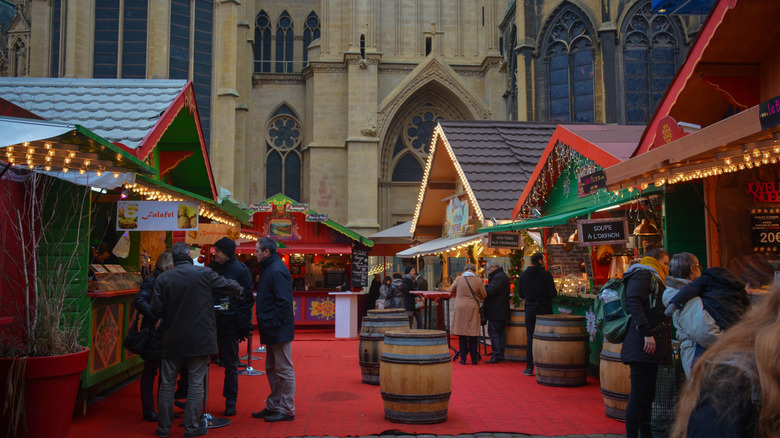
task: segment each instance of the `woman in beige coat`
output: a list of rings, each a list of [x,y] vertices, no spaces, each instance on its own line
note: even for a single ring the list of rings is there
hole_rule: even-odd
[[[459,336],[460,356],[460,364],[466,364],[466,354],[471,354],[472,364],[476,365],[479,360],[478,346],[481,324],[479,312],[479,306],[487,294],[482,280],[475,275],[476,268],[474,264],[469,263],[464,266],[464,271],[462,275],[457,277],[448,290],[455,298],[455,306],[453,316],[451,333]]]

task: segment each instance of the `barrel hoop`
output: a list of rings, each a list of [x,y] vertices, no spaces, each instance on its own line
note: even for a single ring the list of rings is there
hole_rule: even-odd
[[[448,363],[452,360],[449,352],[440,354],[414,355],[383,352],[380,357],[380,361],[383,362],[401,364],[413,364],[426,365],[444,363]]]
[[[586,341],[589,339],[589,335],[587,333],[583,334],[567,334],[547,333],[543,333],[535,332],[533,336],[534,339],[556,341]]]
[[[388,345],[411,346],[422,346],[443,345],[447,345],[446,335],[431,337],[417,338],[393,336],[389,333],[385,333],[384,343]]]
[[[508,321],[507,324],[508,326],[513,327],[525,327],[525,322],[521,321]]]
[[[601,387],[601,391],[604,396],[610,399],[613,399],[619,401],[628,401],[629,399],[629,394],[625,393],[610,391],[606,389],[602,388]]]
[[[360,340],[375,341],[380,341],[384,339],[384,333],[362,333],[358,336]]]
[[[540,368],[547,369],[570,370],[578,370],[582,369],[586,370],[588,365],[586,364],[579,365],[577,364],[557,364],[541,363],[535,360],[534,361],[534,366]]]
[[[602,359],[606,361],[617,362],[622,362],[622,360],[620,356],[620,353],[611,352],[607,352],[603,350],[602,351],[599,356],[601,360]]]
[[[563,327],[585,327],[585,317],[566,319],[567,320],[554,318],[555,319],[547,319],[543,317],[537,316],[537,324],[542,326]],[[546,322],[553,322],[550,324],[544,323]]]
[[[379,368],[379,364],[376,362],[371,362],[359,361],[359,363],[360,367],[371,368]]]
[[[451,394],[451,390],[445,393],[425,394],[403,394],[389,393],[381,390],[382,399],[389,402],[394,402],[410,404],[423,404],[443,402],[449,401]]]
[[[409,424],[430,424],[441,423],[447,420],[447,410],[424,412],[412,412],[396,411],[385,408],[385,419],[391,422]]]

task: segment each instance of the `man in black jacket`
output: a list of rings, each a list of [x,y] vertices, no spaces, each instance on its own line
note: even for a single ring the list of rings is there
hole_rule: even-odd
[[[206,435],[207,429],[198,425],[201,412],[204,389],[204,379],[208,368],[210,355],[217,353],[216,324],[213,296],[214,292],[228,296],[238,296],[242,289],[239,283],[222,277],[211,269],[195,266],[191,258],[189,245],[183,242],[176,242],[171,249],[175,267],[157,276],[151,307],[153,313],[162,319],[163,341],[161,380],[158,397],[159,420],[156,435],[167,438],[172,422],[175,378],[184,362],[188,368],[188,387],[187,402],[184,414],[185,437]]]
[[[257,304],[256,309],[258,329],[261,343],[267,345],[266,362],[266,372],[271,392],[266,398],[266,407],[261,411],[252,413],[253,418],[264,418],[267,422],[288,421],[294,420],[295,410],[294,400],[295,392],[295,375],[293,366],[291,345],[294,338],[294,318],[291,276],[287,267],[278,255],[276,242],[272,238],[264,237],[256,243],[256,254],[260,267],[257,291]]]
[[[531,256],[531,265],[521,275],[518,281],[518,296],[524,300],[525,310],[525,323],[527,338],[526,369],[521,374],[533,377],[534,366],[533,357],[533,337],[537,315],[552,314],[552,300],[557,294],[552,274],[544,268],[543,263],[544,258],[542,253],[537,252]]]
[[[485,316],[488,321],[488,332],[490,339],[492,350],[492,358],[484,363],[491,364],[505,361],[504,355],[506,346],[506,327],[507,321],[510,317],[510,307],[509,303],[510,295],[510,281],[503,269],[495,258],[491,258],[486,261],[486,266],[489,282],[486,288],[487,295],[483,303]]]
[[[216,311],[217,329],[217,342],[220,358],[220,364],[225,370],[223,389],[223,395],[226,401],[225,416],[236,416],[236,407],[238,392],[238,340],[251,336],[252,328],[252,309],[254,302],[252,291],[253,285],[248,267],[237,259],[235,253],[236,243],[232,240],[224,236],[214,244],[215,249],[213,261],[207,266],[224,277],[236,281],[242,286],[242,298],[229,298],[228,308]],[[222,297],[214,293],[214,304],[219,305]]]

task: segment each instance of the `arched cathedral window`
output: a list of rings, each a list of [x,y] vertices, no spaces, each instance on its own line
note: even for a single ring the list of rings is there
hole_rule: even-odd
[[[571,6],[565,6],[557,13],[550,26],[543,44],[544,63],[547,68],[548,80],[549,120],[559,122],[591,122],[595,121],[594,102],[594,53],[591,32],[583,15],[579,10]]]
[[[431,108],[411,117],[407,123],[403,131],[398,137],[394,148],[392,161],[393,165],[392,182],[421,182],[423,175],[423,165],[430,151],[430,144],[434,129],[439,120],[444,118]]]
[[[301,126],[294,112],[285,105],[275,112],[267,125],[266,132],[266,140],[267,144],[265,161],[266,177],[266,198],[281,193],[297,201],[301,201],[301,191],[302,157],[301,149],[302,139],[302,131]]]
[[[303,64],[305,67],[308,63],[308,47],[313,40],[320,38],[320,22],[316,12],[311,12],[306,19],[303,35]]]
[[[678,45],[682,38],[682,30],[671,16],[654,14],[651,8],[651,1],[636,5],[628,14],[622,28],[623,44],[626,124],[644,124],[648,122],[655,109],[673,78],[677,68]]]
[[[276,73],[293,73],[293,50],[294,32],[292,19],[285,10],[280,16],[277,23],[276,32]]]
[[[261,10],[256,17],[255,36],[254,71],[258,73],[271,73],[271,47],[272,39],[270,19],[265,11]]]

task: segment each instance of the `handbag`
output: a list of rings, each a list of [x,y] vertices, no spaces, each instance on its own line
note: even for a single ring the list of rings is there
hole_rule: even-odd
[[[149,335],[149,331],[148,327],[141,328],[143,317],[139,312],[134,319],[131,325],[128,329],[128,332],[123,341],[123,347],[127,350],[135,354],[142,355],[146,350],[147,340]]]
[[[479,301],[476,296],[467,279],[464,276],[464,281],[465,279],[466,283],[470,290],[473,297],[479,306],[480,324],[482,326],[488,323],[487,322],[485,315],[484,307],[479,303]]]

